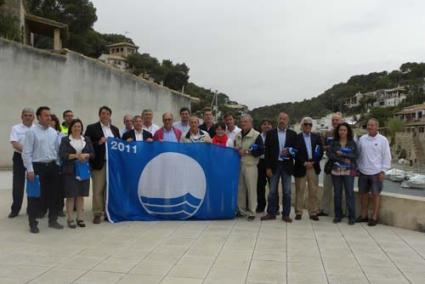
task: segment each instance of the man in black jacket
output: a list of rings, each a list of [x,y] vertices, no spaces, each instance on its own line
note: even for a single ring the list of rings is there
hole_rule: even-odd
[[[90,162],[92,170],[93,188],[92,208],[94,216],[93,223],[96,224],[100,224],[105,208],[106,173],[106,166],[105,159],[106,146],[105,144],[108,137],[119,137],[119,129],[110,123],[112,111],[108,106],[102,106],[99,110],[99,122],[87,126],[85,135],[91,139],[94,148],[95,156]]]
[[[319,212],[319,200],[318,196],[319,192],[318,181],[318,177],[320,173],[320,161],[323,156],[323,148],[321,136],[312,132],[313,122],[309,116],[302,119],[301,124],[302,132],[297,137],[297,147],[298,151],[296,157],[294,169],[296,192],[295,211],[296,215],[295,220],[301,220],[304,206],[304,195],[307,182],[309,191],[308,198],[308,207],[310,218],[315,221],[319,220],[318,214]]]
[[[288,129],[289,117],[286,113],[281,112],[278,117],[278,127],[268,132],[266,137],[265,152],[266,173],[269,178],[271,178],[270,186],[270,190],[268,198],[267,215],[263,216],[260,220],[275,220],[278,213],[278,199],[277,199],[279,179],[281,179],[283,194],[283,198],[282,202],[283,206],[282,216],[282,220],[289,223],[293,221],[290,217],[291,203],[291,176],[293,173],[294,159],[292,150],[296,148],[296,133],[292,130]]]
[[[153,137],[151,133],[146,130],[143,129],[143,120],[141,115],[135,115],[133,118],[133,129],[124,133],[122,137],[122,139],[128,142],[135,141],[153,141]]]

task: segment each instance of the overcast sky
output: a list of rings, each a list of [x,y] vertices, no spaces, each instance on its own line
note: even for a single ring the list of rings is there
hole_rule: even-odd
[[[397,69],[402,63],[410,61],[425,62],[425,1],[419,0],[232,0],[92,0],[97,10],[98,19],[94,28],[103,33],[127,33],[140,47],[139,52],[146,52],[160,59],[170,59],[174,62],[185,62],[190,68],[190,80],[201,86],[226,93],[233,99],[252,108],[276,103],[300,100],[316,96],[336,83],[346,81],[350,76],[378,71]]]

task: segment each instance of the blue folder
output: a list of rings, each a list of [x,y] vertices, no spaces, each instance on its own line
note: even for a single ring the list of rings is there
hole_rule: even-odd
[[[36,175],[33,181],[31,181],[27,179],[26,184],[26,186],[27,196],[31,198],[36,198],[40,197],[41,193],[40,184],[40,179],[38,175]]]
[[[90,170],[89,162],[88,161],[82,162],[78,160],[76,160],[74,166],[75,172],[75,176],[77,180],[82,181],[89,180],[91,175]]]

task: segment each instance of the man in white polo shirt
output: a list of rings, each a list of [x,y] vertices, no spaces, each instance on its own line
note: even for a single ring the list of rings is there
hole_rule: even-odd
[[[368,222],[368,226],[375,226],[377,223],[379,214],[380,196],[383,186],[385,171],[391,167],[391,154],[389,144],[387,138],[378,133],[379,122],[373,118],[368,121],[367,126],[368,134],[360,137],[358,144],[359,155],[358,162],[359,178],[358,185],[361,201],[361,216],[355,221],[360,222]],[[369,194],[371,194],[373,202],[373,212],[371,218],[368,217],[369,198]]]
[[[10,135],[10,141],[14,150],[13,159],[13,187],[12,191],[13,197],[13,201],[10,214],[7,216],[12,219],[18,215],[22,205],[24,193],[25,181],[25,169],[22,158],[23,142],[27,131],[33,128],[34,112],[31,108],[26,108],[22,110],[21,117],[22,123],[13,126]]]

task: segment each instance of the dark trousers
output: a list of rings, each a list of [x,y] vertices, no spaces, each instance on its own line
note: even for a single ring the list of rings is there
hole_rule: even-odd
[[[11,208],[11,212],[18,214],[21,209],[23,200],[25,184],[25,172],[26,170],[24,166],[21,154],[17,152],[14,152],[13,159],[13,177],[12,194],[13,200]]]
[[[60,195],[59,190],[60,182],[59,171],[59,167],[54,161],[49,163],[33,163],[34,173],[40,177],[40,184],[41,196],[38,198],[28,198],[28,210],[29,222],[30,226],[38,224],[36,220],[40,213],[44,210],[49,210],[49,223],[53,222],[57,220],[58,211],[60,204]]]
[[[332,177],[334,188],[334,199],[335,217],[340,218],[343,216],[342,209],[342,195],[344,189],[346,201],[346,206],[349,220],[354,221],[356,217],[355,212],[355,207],[354,184],[354,176],[340,176],[332,175]]]
[[[267,177],[266,172],[266,166],[265,161],[264,159],[260,159],[258,164],[257,166],[258,170],[257,191],[257,211],[261,211],[262,212],[265,210],[267,201],[266,200],[266,193],[265,195],[266,187],[266,186],[268,182],[270,188],[270,178]],[[277,203],[279,204],[279,196],[277,193],[276,197],[277,199]],[[278,206],[278,211],[279,209],[279,205]]]

